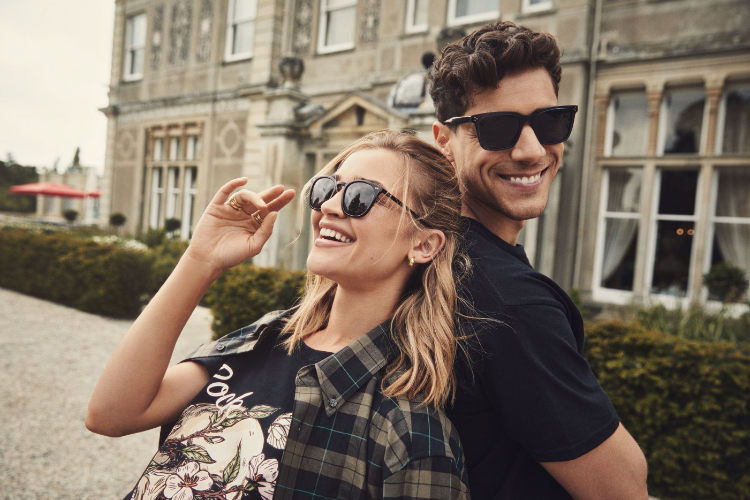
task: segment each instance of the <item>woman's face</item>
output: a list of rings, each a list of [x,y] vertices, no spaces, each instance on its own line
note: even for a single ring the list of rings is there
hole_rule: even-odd
[[[320,211],[312,211],[312,221],[314,236],[314,244],[307,261],[308,271],[332,280],[341,286],[370,289],[382,283],[403,287],[408,279],[409,272],[407,255],[412,246],[412,231],[407,223],[399,230],[401,208],[382,193],[367,215],[360,218],[347,217],[343,212],[341,206],[342,190],[323,204]],[[359,150],[350,155],[336,172],[338,180],[348,182],[357,179],[365,179],[377,183],[408,206],[408,201],[404,200],[401,182],[404,167],[397,154],[383,149]],[[338,234],[331,235],[332,230]]]

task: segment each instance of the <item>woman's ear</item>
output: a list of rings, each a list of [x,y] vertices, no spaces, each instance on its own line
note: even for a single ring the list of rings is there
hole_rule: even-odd
[[[422,264],[430,262],[441,251],[445,244],[446,238],[443,232],[437,229],[424,229],[418,233],[415,244],[407,257],[409,259],[413,258],[415,263]]]

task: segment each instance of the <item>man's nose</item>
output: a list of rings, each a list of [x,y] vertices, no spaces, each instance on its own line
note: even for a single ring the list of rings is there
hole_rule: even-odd
[[[523,125],[519,139],[511,151],[511,157],[514,161],[528,163],[536,163],[543,159],[546,154],[546,150],[540,143],[529,123]]]

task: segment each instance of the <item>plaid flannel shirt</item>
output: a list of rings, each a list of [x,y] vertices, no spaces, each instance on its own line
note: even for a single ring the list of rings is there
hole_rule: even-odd
[[[468,483],[461,446],[457,433],[443,411],[430,406],[418,408],[418,401],[386,397],[381,390],[381,382],[392,351],[387,321],[340,351],[315,364],[304,367],[297,373],[292,423],[277,479],[274,499],[352,499],[363,498],[404,499],[469,498]],[[289,312],[277,312],[266,315],[254,324],[236,331],[214,342],[202,345],[186,359],[214,356],[226,356],[252,350],[258,342],[268,337],[276,338]]]

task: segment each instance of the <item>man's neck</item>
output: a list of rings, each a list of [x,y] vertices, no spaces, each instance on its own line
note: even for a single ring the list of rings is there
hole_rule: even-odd
[[[519,221],[510,219],[503,214],[484,205],[469,204],[465,200],[462,204],[462,215],[473,219],[477,221],[494,234],[504,241],[514,246],[516,245],[520,232],[524,226],[525,221]]]

